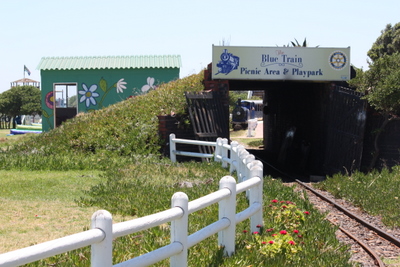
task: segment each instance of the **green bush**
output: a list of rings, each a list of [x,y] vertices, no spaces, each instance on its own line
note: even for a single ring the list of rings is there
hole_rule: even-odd
[[[45,133],[22,139],[21,142],[15,143],[11,147],[0,150],[0,169],[31,169],[35,170],[50,169],[56,170],[75,169],[100,169],[109,168],[115,164],[119,165],[124,162],[131,162],[130,157],[141,155],[159,155],[161,144],[158,134],[158,115],[178,114],[182,117],[186,116],[187,109],[184,93],[188,91],[200,91],[204,89],[202,82],[202,73],[161,85],[147,94],[128,99],[103,109],[79,115],[74,118],[65,122],[62,126]]]

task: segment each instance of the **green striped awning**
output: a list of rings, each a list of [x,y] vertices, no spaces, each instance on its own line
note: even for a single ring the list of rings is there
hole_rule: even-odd
[[[73,57],[43,57],[40,62],[37,68],[39,70],[66,70],[89,69],[118,69],[141,68],[181,68],[181,59],[179,55],[163,55],[159,56],[155,55],[143,55],[141,56],[95,56]]]

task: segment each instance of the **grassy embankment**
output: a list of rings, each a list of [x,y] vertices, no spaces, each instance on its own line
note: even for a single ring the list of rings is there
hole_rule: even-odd
[[[157,115],[173,112],[177,114],[178,122],[184,127],[186,123],[184,91],[202,91],[201,74],[161,86],[147,95],[127,100],[107,108],[77,117],[51,132],[19,139],[10,146],[4,146],[0,154],[1,182],[4,186],[1,192],[1,210],[5,217],[1,222],[2,243],[12,244],[14,240],[27,240],[24,244],[33,244],[71,232],[81,231],[89,226],[90,216],[95,209],[108,209],[117,220],[150,214],[169,208],[171,195],[175,192],[183,190],[192,200],[218,189],[218,180],[229,172],[214,163],[207,164],[194,162],[173,164],[167,159],[162,159],[159,154],[160,142],[157,135]],[[222,255],[215,236],[190,249],[188,266],[350,266],[348,248],[338,243],[335,237],[335,229],[310,204],[304,196],[296,193],[276,180],[266,176],[264,186],[264,226],[258,234],[248,233],[248,221],[237,226],[237,251],[233,257],[227,258]],[[114,260],[118,262],[157,248],[169,242],[168,225],[159,227],[117,239],[114,243]],[[30,266],[45,266],[49,264],[60,266],[89,266],[90,251],[86,248],[35,263]],[[190,233],[215,221],[218,217],[217,206],[190,216]],[[244,208],[248,202],[242,195],[238,201],[238,209]],[[179,187],[189,181],[194,187]],[[165,266],[169,261],[165,261],[156,266]],[[4,250],[17,248],[10,246]]]

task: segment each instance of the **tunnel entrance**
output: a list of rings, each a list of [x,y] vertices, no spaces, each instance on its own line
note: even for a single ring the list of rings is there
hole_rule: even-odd
[[[350,173],[360,168],[367,108],[366,101],[361,98],[362,95],[338,83],[289,82],[263,81],[244,81],[228,80],[220,84],[213,82],[213,90],[229,88],[229,92],[247,90],[264,91],[263,106],[263,126],[264,146],[262,150],[254,151],[254,154],[262,158],[285,172],[308,177],[331,175],[335,173]],[[224,120],[229,121],[228,117]]]
[[[304,175],[322,175],[324,172],[324,160],[327,138],[327,104],[333,84],[327,83],[260,81],[256,82],[244,81],[229,81],[229,91],[248,89],[246,90],[263,90],[264,94],[263,105],[264,105],[263,114],[264,149],[262,153],[258,152],[263,158],[275,166],[288,172]]]
[[[359,169],[361,160],[363,135],[365,126],[365,116],[366,104],[357,93],[346,87],[346,80],[350,79],[353,72],[350,67],[348,55],[349,51],[343,53],[336,50],[327,54],[325,50],[316,49],[312,50],[269,48],[255,48],[259,53],[257,57],[247,55],[253,53],[252,48],[243,48],[246,52],[243,57],[241,47],[213,47],[213,62],[206,68],[204,81],[206,90],[216,91],[220,90],[237,91],[264,91],[263,105],[264,149],[256,154],[272,164],[287,172],[307,176],[322,176],[329,175],[339,172],[348,172]],[[319,71],[310,71],[307,75],[307,57],[311,58],[312,64],[317,64],[313,69]],[[317,57],[323,58],[325,66],[319,67]],[[340,73],[336,70],[346,67],[347,69]],[[322,78],[317,75],[327,73],[327,77]],[[289,57],[296,61],[288,64]],[[251,60],[243,63],[245,57]],[[338,77],[328,75],[339,75]],[[302,55],[305,50],[306,54]]]
[[[269,161],[290,172],[320,174],[323,172],[319,167],[323,165],[322,156],[324,153],[324,121],[326,117],[323,104],[326,103],[325,95],[328,91],[329,84],[293,82],[287,82],[283,83],[268,83],[265,93],[264,100],[265,105],[264,114],[264,138],[265,156]]]

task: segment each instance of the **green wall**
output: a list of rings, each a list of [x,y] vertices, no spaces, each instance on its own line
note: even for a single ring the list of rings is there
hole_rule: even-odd
[[[121,101],[133,96],[141,95],[153,89],[159,84],[168,82],[179,78],[179,68],[142,68],[138,69],[95,69],[73,70],[41,70],[42,114],[42,123],[43,131],[47,131],[54,128],[54,111],[52,107],[54,104],[53,84],[57,83],[77,83],[78,112],[86,112],[99,109]]]

